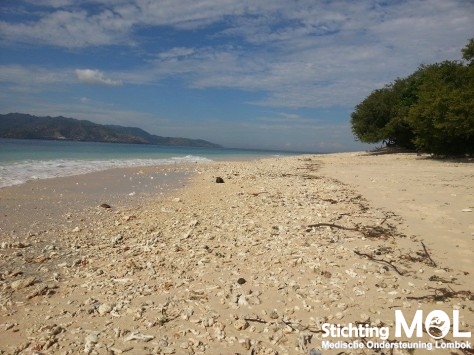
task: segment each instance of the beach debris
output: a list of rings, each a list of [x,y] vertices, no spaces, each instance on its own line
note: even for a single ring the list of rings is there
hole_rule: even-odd
[[[38,286],[33,290],[33,291],[26,296],[27,299],[31,299],[38,296],[46,295],[50,295],[54,294],[55,291],[53,290],[57,288],[57,285],[51,285],[43,284]]]
[[[84,341],[85,345],[84,346],[84,353],[89,354],[92,352],[95,346],[98,342],[98,335],[101,333],[99,332],[95,331],[90,333],[85,337]]]
[[[153,335],[149,335],[143,334],[139,332],[131,332],[131,333],[127,335],[124,339],[126,341],[138,340],[141,341],[148,342],[154,339],[155,338]]]
[[[248,328],[249,326],[249,324],[246,320],[242,319],[238,319],[233,323],[234,327],[238,330],[244,330]]]
[[[34,284],[36,280],[36,277],[32,276],[13,281],[10,285],[11,289],[14,290],[19,290],[30,286]]]
[[[433,267],[437,267],[437,265],[433,260],[428,252],[428,251],[424,243],[421,240],[421,244],[423,248],[425,255],[429,260],[430,262]]]
[[[219,177],[216,177],[215,182],[218,183],[224,183],[224,182],[223,178]]]
[[[102,303],[98,308],[97,310],[100,315],[105,315],[109,313],[113,310],[114,305],[112,304],[106,303]]]
[[[474,211],[470,208],[466,208],[461,210],[463,211],[461,212],[470,212]]]
[[[31,246],[31,244],[30,243],[16,242],[11,243],[7,242],[2,242],[0,245],[0,249],[7,249],[14,248],[21,249],[26,248]]]

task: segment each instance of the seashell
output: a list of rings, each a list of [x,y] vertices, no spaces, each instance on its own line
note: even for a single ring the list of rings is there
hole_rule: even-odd
[[[357,274],[353,269],[347,269],[346,271],[345,269],[346,275],[347,273],[350,277],[354,278],[358,275]]]
[[[138,332],[131,332],[131,333],[127,335],[124,339],[124,341],[140,340],[141,341],[148,342],[155,338],[153,335],[148,335],[142,334]]]
[[[97,310],[100,315],[104,315],[110,313],[112,311],[113,307],[113,305],[108,303],[104,303],[100,305]]]
[[[238,330],[244,330],[248,328],[249,327],[249,323],[246,320],[242,319],[237,319],[233,324],[234,328]]]
[[[33,276],[22,279],[13,281],[10,285],[11,289],[16,290],[22,289],[30,286],[34,284],[36,280],[36,277]]]
[[[247,306],[249,304],[247,300],[246,295],[243,294],[239,296],[237,303],[240,306]]]

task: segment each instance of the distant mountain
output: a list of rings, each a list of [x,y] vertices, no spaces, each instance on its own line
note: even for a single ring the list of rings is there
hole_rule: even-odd
[[[59,116],[60,117],[40,117],[27,114],[16,113],[0,114],[0,138],[30,139],[63,140],[120,143],[148,144],[172,146],[204,147],[215,148],[221,146],[201,139],[192,139],[177,137],[164,137],[151,134],[137,127],[127,127],[115,125],[105,125],[97,124],[87,120],[81,120]]]

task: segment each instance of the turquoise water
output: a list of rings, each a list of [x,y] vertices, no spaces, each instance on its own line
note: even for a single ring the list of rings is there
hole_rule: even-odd
[[[295,155],[295,153],[268,151],[242,150],[236,149],[210,148],[172,147],[150,145],[82,142],[4,139],[0,139],[0,188],[23,183],[32,180],[76,175],[115,168],[124,167],[164,165],[192,162],[203,162],[217,160],[250,159],[282,155]]]

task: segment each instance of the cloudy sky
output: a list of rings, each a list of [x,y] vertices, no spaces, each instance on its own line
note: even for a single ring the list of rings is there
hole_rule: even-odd
[[[373,90],[413,72],[419,65],[461,58],[460,51],[474,35],[474,0],[153,0],[0,0],[0,113],[20,112],[38,115],[60,115],[104,123],[138,126],[158,135],[202,138],[230,147],[262,148],[310,151],[345,151],[372,148],[356,142],[351,133],[349,119],[354,107]]]

